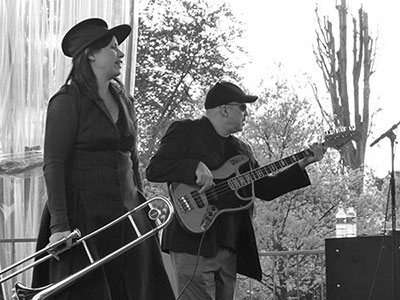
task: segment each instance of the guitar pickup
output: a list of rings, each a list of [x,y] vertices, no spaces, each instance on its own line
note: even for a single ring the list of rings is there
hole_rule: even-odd
[[[200,195],[197,191],[193,191],[192,193],[191,191],[191,196],[192,196],[198,208],[202,208],[206,205],[205,204],[202,199]]]

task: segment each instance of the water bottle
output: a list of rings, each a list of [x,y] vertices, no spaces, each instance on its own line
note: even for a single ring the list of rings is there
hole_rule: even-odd
[[[356,212],[354,208],[355,207],[349,207],[346,213],[347,216],[346,221],[346,228],[347,226],[346,232],[346,236],[349,237],[356,237],[357,235],[357,222],[356,224],[357,219]]]
[[[337,238],[341,238],[346,237],[346,229],[347,231],[346,220],[347,216],[343,206],[342,204],[339,204],[337,212],[335,217],[336,219],[336,236]]]

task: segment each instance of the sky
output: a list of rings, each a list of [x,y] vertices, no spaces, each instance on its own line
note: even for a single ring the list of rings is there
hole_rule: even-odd
[[[315,12],[316,5],[318,5],[320,18],[327,15],[334,25],[334,30],[337,30],[338,14],[336,7],[336,0],[234,0],[228,0],[235,14],[245,23],[246,32],[244,37],[248,46],[249,56],[252,62],[247,65],[243,73],[245,88],[257,93],[257,82],[264,77],[268,70],[274,70],[275,63],[282,63],[288,75],[308,73],[319,85],[320,91],[324,88],[321,72],[316,63],[312,47],[316,45],[316,34],[317,24]],[[367,142],[366,164],[375,170],[376,176],[383,177],[388,175],[391,170],[391,153],[390,140],[385,138],[371,148],[369,145],[394,125],[400,122],[400,95],[397,90],[400,85],[396,71],[400,71],[400,61],[398,57],[400,50],[400,41],[399,37],[400,21],[398,14],[400,7],[400,0],[346,0],[349,8],[348,23],[349,30],[347,35],[352,35],[352,16],[357,14],[362,2],[363,9],[368,13],[370,33],[373,37],[378,37],[375,64],[375,72],[371,78],[370,112],[381,109],[373,118],[372,132]],[[395,170],[400,170],[400,151],[398,146],[395,150]],[[400,131],[394,130],[395,135],[400,135]],[[350,41],[348,48],[353,49]],[[350,69],[352,60],[348,62]],[[400,141],[400,136],[395,140]]]

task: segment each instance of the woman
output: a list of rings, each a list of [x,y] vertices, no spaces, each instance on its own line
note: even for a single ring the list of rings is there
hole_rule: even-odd
[[[81,22],[68,31],[62,42],[63,53],[72,59],[73,66],[66,83],[51,99],[48,106],[44,148],[44,174],[47,188],[48,200],[43,216],[38,241],[38,248],[45,246],[48,242],[53,243],[69,235],[72,229],[78,228],[85,235],[108,223],[145,201],[141,193],[141,181],[138,168],[136,117],[132,97],[127,95],[121,82],[116,79],[119,75],[124,55],[118,47],[132,31],[130,25],[120,25],[109,30],[106,22],[100,19],[89,19]],[[93,299],[122,300],[175,299],[163,265],[159,248],[156,238],[150,238],[127,252],[123,255],[90,273],[55,296],[54,299]],[[63,278],[80,270],[88,264],[88,258],[81,246],[76,246],[60,255],[59,260],[51,259],[48,266],[37,267],[34,271],[33,286],[42,286],[47,282],[58,282]],[[136,238],[130,222],[126,221],[89,240],[89,249],[95,257],[101,258]],[[135,215],[135,222],[139,228],[151,228],[148,219],[142,211],[142,215]]]

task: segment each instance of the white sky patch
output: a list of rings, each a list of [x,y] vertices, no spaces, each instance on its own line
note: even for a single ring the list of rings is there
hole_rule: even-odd
[[[334,29],[338,40],[338,12],[334,6],[341,1],[278,0],[229,0],[233,10],[245,24],[246,28],[245,38],[249,55],[252,61],[244,70],[245,87],[251,91],[257,92],[257,84],[269,71],[273,72],[277,63],[282,63],[288,71],[288,75],[308,73],[318,85],[321,94],[324,90],[321,72],[316,63],[312,48],[316,45],[316,36],[317,24],[315,12],[316,5],[318,5],[320,17],[328,15],[330,20],[334,25]],[[358,18],[358,11],[362,2],[364,10],[368,13],[370,32],[373,38],[378,37],[377,44],[377,55],[375,63],[375,72],[371,78],[370,112],[376,109],[382,109],[373,119],[375,125],[372,129],[372,134],[367,141],[366,164],[376,170],[376,175],[381,176],[387,175],[391,168],[391,158],[390,141],[387,137],[373,147],[368,147],[372,142],[387,130],[400,121],[400,106],[399,79],[400,61],[397,57],[400,53],[400,41],[399,37],[400,21],[398,14],[400,7],[400,0],[363,0],[348,0],[349,11],[347,23],[349,40],[347,49],[352,50],[352,17]],[[400,170],[400,158],[395,156],[395,170]],[[352,55],[350,51],[348,66],[351,72],[352,64]],[[400,152],[396,149],[396,155],[400,156]]]

